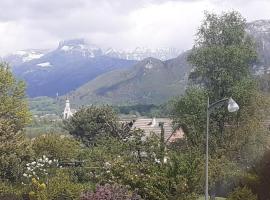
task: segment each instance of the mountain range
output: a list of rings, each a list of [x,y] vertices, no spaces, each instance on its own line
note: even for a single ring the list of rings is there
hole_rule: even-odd
[[[134,104],[138,103],[147,104],[160,104],[174,96],[182,94],[187,86],[188,80],[188,76],[191,70],[191,66],[187,63],[186,58],[188,54],[188,51],[181,54],[175,58],[164,61],[152,58],[148,58],[141,61],[132,67],[127,69],[113,71],[102,75],[90,81],[76,90],[68,94],[72,100],[77,105],[84,105],[90,103]],[[258,54],[258,60],[251,69],[255,75],[266,74],[270,72],[270,20],[260,20],[247,24],[246,31],[255,41]]]
[[[99,49],[93,46],[89,47],[81,40],[70,40],[66,41],[60,42],[58,48],[52,51],[50,51],[37,58],[17,64],[12,66],[13,73],[19,78],[25,80],[27,84],[27,93],[30,97],[43,96],[47,96],[54,97],[58,95],[63,95],[91,80],[99,75],[112,70],[125,68],[133,65],[137,61],[114,58],[103,55]],[[11,63],[15,63],[15,61],[8,61]],[[21,60],[24,61],[23,57]]]
[[[22,51],[16,54],[7,56],[4,59],[13,65],[12,69],[16,76],[25,80],[28,85],[27,92],[30,97],[43,96],[49,96],[54,97],[59,94],[61,100],[68,96],[77,105],[81,105],[101,103],[118,104],[135,104],[139,103],[148,104],[152,103],[157,104],[164,102],[174,95],[182,94],[186,88],[188,75],[192,67],[186,61],[187,52],[180,53],[176,50],[171,48],[167,48],[152,50],[145,48],[137,48],[132,51],[117,51],[111,48],[104,50],[94,45],[89,44],[80,38],[74,40],[62,41],[56,49],[51,51],[45,50],[38,50]],[[270,72],[270,21],[266,20],[260,20],[247,24],[246,31],[255,39],[258,53],[258,61],[253,68],[254,74],[259,75]]]
[[[117,51],[112,48],[105,50],[86,42],[82,39],[75,39],[71,40],[61,41],[55,50],[29,50],[19,51],[4,57],[4,60],[11,64],[13,72],[17,77],[26,81],[27,85],[27,93],[30,97],[43,96],[47,96],[54,97],[58,95],[63,95],[75,89],[102,74],[114,70],[128,68],[135,64],[138,61],[150,56],[156,57],[162,59],[167,59],[178,56],[177,50],[170,48],[161,48],[154,50],[143,48],[137,48],[133,51]]]
[[[90,103],[95,104],[101,103],[104,104],[118,104],[122,105],[143,104],[160,104],[174,95],[179,95],[183,93],[187,84],[190,67],[186,61],[187,52],[175,58],[165,61],[153,58],[147,58],[139,62],[130,68],[115,70],[101,75],[70,93],[68,95],[76,105],[85,105]]]

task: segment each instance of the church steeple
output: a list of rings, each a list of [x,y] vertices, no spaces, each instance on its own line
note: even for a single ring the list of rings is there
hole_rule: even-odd
[[[64,119],[68,119],[68,118],[72,117],[73,113],[71,111],[70,107],[70,103],[68,99],[66,99],[65,108],[63,113],[63,117]]]

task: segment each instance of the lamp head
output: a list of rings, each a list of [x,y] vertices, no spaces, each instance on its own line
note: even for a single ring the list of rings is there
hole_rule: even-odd
[[[237,103],[231,98],[228,100],[228,111],[231,112],[235,112],[239,110],[239,107]]]

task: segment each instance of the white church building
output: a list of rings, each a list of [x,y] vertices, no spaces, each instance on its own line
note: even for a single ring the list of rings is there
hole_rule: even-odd
[[[75,110],[70,108],[70,102],[67,98],[66,100],[65,107],[63,114],[63,119],[68,119],[73,116],[73,114],[77,111]]]

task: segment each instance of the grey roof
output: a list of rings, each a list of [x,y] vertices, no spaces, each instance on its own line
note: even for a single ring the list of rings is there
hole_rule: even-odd
[[[172,120],[168,118],[155,118],[156,123],[154,125],[152,124],[153,120],[152,118],[137,118],[134,123],[132,127],[134,129],[142,129],[146,135],[147,136],[151,134],[152,133],[157,134],[155,135],[160,136],[161,132],[161,128],[159,127],[159,123],[162,122],[164,122],[165,140],[169,139],[173,133],[172,122]]]

